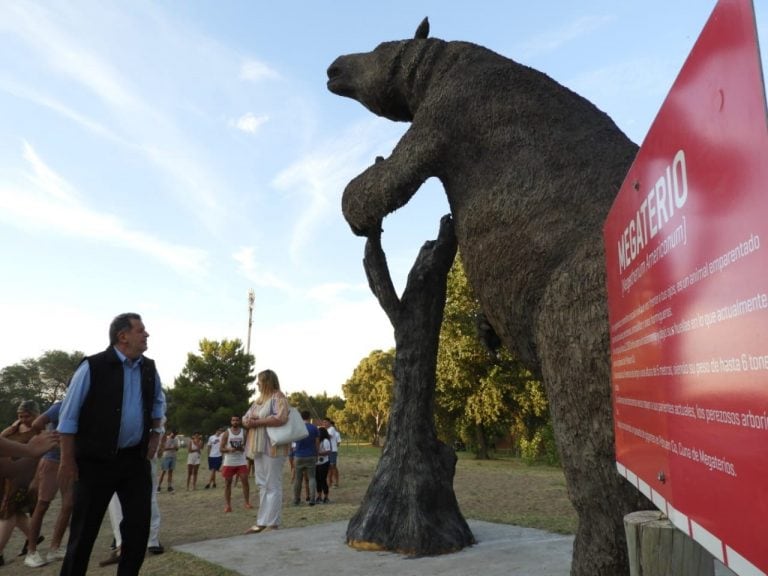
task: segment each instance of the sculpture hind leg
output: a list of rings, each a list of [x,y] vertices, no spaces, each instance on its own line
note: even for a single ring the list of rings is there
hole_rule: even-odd
[[[579,248],[551,277],[536,316],[535,338],[559,452],[565,474],[570,499],[578,514],[579,524],[575,541],[571,575],[576,576],[615,576],[629,573],[623,522],[624,515],[645,506],[645,498],[618,474],[615,465],[614,434],[610,387],[608,323],[604,275],[602,243],[594,241]]]

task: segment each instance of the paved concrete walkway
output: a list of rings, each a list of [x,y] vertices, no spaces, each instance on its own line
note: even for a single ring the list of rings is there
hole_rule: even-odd
[[[470,520],[468,522],[478,544],[456,553],[436,557],[408,558],[394,553],[357,551],[345,545],[346,521],[246,535],[182,545],[174,548],[247,576],[306,576],[319,574],[342,576],[569,576],[573,541],[573,537],[523,527]],[[715,560],[715,575],[720,576],[734,576],[733,572]]]
[[[297,576],[321,574],[339,576],[423,576],[427,575],[454,576],[569,576],[573,537],[528,528],[470,520],[468,523],[478,543],[459,552],[435,557],[407,558],[393,553],[356,551],[345,544],[345,535],[348,522],[344,521],[301,528],[279,530],[183,545],[174,548],[247,576]]]

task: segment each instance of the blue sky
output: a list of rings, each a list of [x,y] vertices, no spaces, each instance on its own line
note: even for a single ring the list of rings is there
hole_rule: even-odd
[[[269,367],[277,371],[285,390],[337,394],[359,361],[373,349],[393,346],[392,328],[367,287],[361,262],[364,241],[350,232],[339,211],[343,186],[379,155],[387,156],[406,126],[378,119],[357,103],[331,94],[325,88],[327,66],[340,54],[370,50],[382,41],[411,37],[422,17],[430,16],[432,37],[475,42],[542,71],[597,104],[635,141],[640,144],[714,5],[714,0],[621,2],[596,0],[452,2],[446,1],[338,2],[177,2],[9,1],[0,2],[0,317],[5,322],[0,367],[55,349],[95,352],[107,346],[107,324],[119,311],[141,312],[151,336],[147,354],[156,359],[165,384],[170,386],[201,338],[247,340],[248,289],[256,293],[251,349],[259,370]],[[439,184],[430,182],[398,213],[385,221],[384,246],[399,291],[420,245],[435,236],[440,215],[448,211]],[[758,12],[760,34],[768,30],[763,13]]]

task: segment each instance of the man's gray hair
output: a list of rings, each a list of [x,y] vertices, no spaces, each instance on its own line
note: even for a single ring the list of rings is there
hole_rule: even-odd
[[[133,320],[141,321],[141,316],[136,313],[122,313],[114,318],[110,325],[109,332],[109,336],[110,344],[114,346],[118,343],[118,336],[120,332],[131,329]]]

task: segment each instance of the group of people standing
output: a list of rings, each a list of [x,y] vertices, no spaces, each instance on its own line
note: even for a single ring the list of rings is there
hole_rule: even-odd
[[[287,422],[290,408],[287,399],[281,390],[278,377],[271,369],[259,373],[257,379],[258,396],[243,417],[232,415],[229,428],[217,430],[208,440],[208,463],[211,474],[205,489],[216,487],[216,473],[220,466],[221,475],[225,483],[225,514],[232,511],[232,487],[238,481],[242,487],[245,509],[251,509],[249,477],[252,465],[255,482],[259,489],[259,502],[256,523],[246,530],[246,534],[255,534],[279,528],[281,521],[283,494],[282,482],[284,465],[287,458],[291,461],[294,478],[303,476],[295,473],[298,465],[294,466],[301,459],[303,471],[312,487],[311,502],[329,502],[329,470],[333,469],[335,473],[332,477],[338,486],[337,452],[340,436],[335,428],[317,427],[309,422],[309,412],[301,413],[310,436],[299,442],[282,445],[273,445],[266,430],[272,426],[281,426]]]
[[[174,484],[173,477],[177,461],[177,453],[182,446],[175,429],[166,432],[160,443],[161,459],[160,467],[161,471],[157,486],[157,492],[162,491],[163,481],[167,476],[167,492],[174,492]],[[187,446],[187,469],[186,488],[196,490],[199,469],[201,462],[201,455],[203,447],[202,435],[196,431],[189,439]]]
[[[71,378],[65,398],[40,415],[35,402],[23,402],[18,408],[16,421],[0,433],[0,567],[4,564],[3,552],[13,529],[18,526],[28,538],[23,550],[26,566],[37,567],[62,558],[61,576],[85,576],[91,554],[105,514],[109,510],[118,552],[112,557],[120,575],[137,576],[147,552],[162,553],[157,536],[160,521],[156,498],[166,476],[168,489],[173,492],[173,471],[179,443],[174,430],[167,435],[164,426],[166,404],[161,382],[154,361],[144,356],[149,335],[139,314],[127,313],[115,317],[109,326],[109,345],[104,351],[85,358]],[[229,428],[217,431],[208,441],[209,480],[205,488],[215,487],[218,467],[225,481],[226,512],[231,510],[231,488],[234,477],[242,483],[246,509],[251,507],[248,481],[250,461],[259,491],[259,505],[255,523],[246,533],[256,533],[277,528],[281,525],[283,465],[292,449],[291,445],[272,445],[266,429],[287,423],[290,408],[274,371],[266,369],[257,375],[258,397],[242,418],[233,415]],[[63,501],[46,556],[37,551],[43,517],[58,491]],[[189,442],[187,487],[195,488],[203,445],[202,436],[194,434]],[[331,467],[333,435],[317,432],[316,468]],[[71,530],[66,548],[60,546],[67,526]],[[323,501],[327,501],[328,489],[321,479]],[[158,453],[163,455],[162,471],[158,470]],[[322,478],[333,479],[332,471]]]
[[[330,485],[334,482],[338,488],[338,472],[337,461],[340,436],[332,420],[321,421],[319,426],[314,424],[310,420],[310,412],[305,410],[300,413],[308,432],[307,437],[294,443],[289,458],[291,462],[291,475],[293,491],[293,503],[296,507],[301,504],[301,491],[304,486],[306,502],[311,506],[321,503],[329,503]]]

